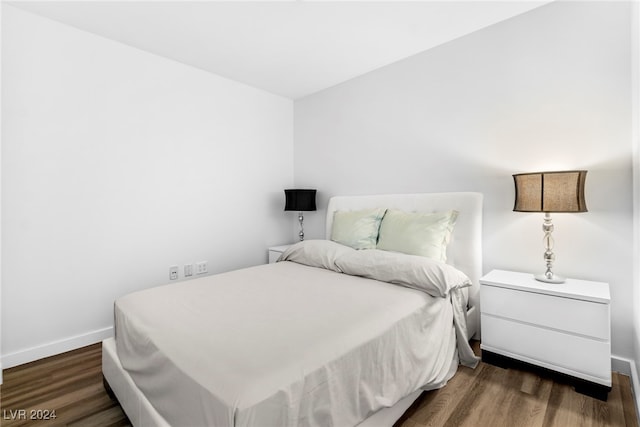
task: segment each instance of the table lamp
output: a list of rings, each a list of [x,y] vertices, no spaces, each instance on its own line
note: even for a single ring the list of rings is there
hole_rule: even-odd
[[[573,212],[587,212],[584,194],[584,189],[587,170],[581,170],[569,171],[544,172],[513,174],[515,186],[515,199],[514,212],[545,212],[543,227],[544,234],[543,241],[545,246],[544,259],[546,263],[546,273],[534,276],[536,280],[549,283],[564,283],[565,279],[553,273],[552,268],[555,257],[553,250],[554,241],[551,234],[554,228],[550,213]]]
[[[303,211],[316,211],[316,189],[285,189],[285,211],[298,211],[298,219],[300,226],[300,231],[299,233],[300,241],[304,241],[303,220]]]

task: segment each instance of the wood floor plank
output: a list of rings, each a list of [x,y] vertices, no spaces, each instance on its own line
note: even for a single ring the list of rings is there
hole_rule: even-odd
[[[505,425],[516,427],[540,427],[544,425],[544,420],[546,405],[552,389],[553,383],[550,379],[543,379],[532,374],[524,372],[514,372],[513,375],[521,378],[521,388],[509,391],[513,397],[506,412]]]
[[[420,405],[411,417],[411,419],[421,425],[443,425],[463,398],[466,390],[475,378],[483,369],[473,369],[465,367],[461,367],[459,371],[447,385],[437,393],[425,393]]]
[[[513,398],[513,393],[500,391],[506,387],[507,391],[521,386],[516,384],[517,378],[507,370],[483,363],[481,374],[477,377],[477,381],[460,405],[454,411],[454,416],[444,425],[449,427],[460,426],[469,427],[480,426],[494,426],[505,425],[508,415],[507,411]]]
[[[638,423],[638,415],[636,411],[635,403],[631,389],[631,381],[629,377],[617,374],[618,380],[616,384],[619,389],[621,397],[621,403],[623,411],[624,424],[620,424],[629,427],[635,427]],[[640,393],[640,390],[636,392]]]
[[[629,378],[614,372],[612,390],[606,402],[579,394],[570,386],[528,371],[502,368],[481,362],[476,369],[460,367],[457,373],[444,388],[423,393],[419,402],[406,415],[398,427],[570,427],[574,426],[637,427],[638,421]],[[56,410],[56,420],[0,419],[2,427],[54,427],[58,426],[91,427],[127,427],[131,425],[119,404],[108,396],[102,385],[101,362],[101,344],[94,345],[4,371],[4,383],[0,389],[0,407],[7,418],[21,410]],[[479,354],[479,345],[475,341],[474,350]]]
[[[453,426],[532,427],[611,426],[639,426],[629,378],[613,372],[613,388],[606,403],[577,393],[572,387],[566,384],[556,383],[550,378],[541,376],[536,373],[517,369],[504,369],[481,363],[472,376],[462,367],[454,378],[443,389],[426,392],[420,405],[413,409],[413,413],[405,415],[407,422],[400,427]],[[479,343],[474,340],[473,347],[476,354],[480,354]],[[450,393],[457,397],[452,398]]]
[[[97,364],[89,369],[85,369],[81,371],[71,370],[66,371],[64,376],[59,378],[47,377],[27,383],[23,384],[9,392],[3,392],[3,400],[5,405],[10,406],[15,405],[18,401],[23,401],[27,399],[35,405],[40,404],[49,399],[52,391],[59,393],[64,393],[68,389],[71,391],[87,384],[93,384],[97,379],[101,378],[101,366]]]
[[[112,406],[99,412],[78,419],[67,424],[70,427],[102,426],[126,426],[130,424],[124,416],[124,414],[121,408],[116,406]]]
[[[102,385],[101,357],[102,353],[101,344],[97,344],[3,371],[4,383],[0,390],[3,419],[1,426],[6,427],[66,426],[71,424],[100,427],[109,425],[118,426],[127,426],[131,425],[118,403],[110,399]],[[44,420],[36,420],[28,419],[32,411],[44,410],[55,411],[56,419]],[[17,415],[21,409],[26,412],[27,419]],[[5,415],[9,412],[9,420]],[[96,420],[100,424],[92,424]]]
[[[621,380],[622,376],[615,372],[612,376],[612,389],[610,393],[606,408],[607,411],[610,412],[609,416],[611,424],[615,425],[624,426],[626,422],[625,420],[621,386]]]

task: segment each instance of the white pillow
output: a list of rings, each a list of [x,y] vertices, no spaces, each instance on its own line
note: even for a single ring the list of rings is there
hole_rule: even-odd
[[[331,240],[356,249],[372,249],[376,248],[380,224],[386,210],[382,208],[374,208],[354,211],[336,211],[334,214],[331,233]]]
[[[277,261],[290,261],[310,266],[341,272],[336,266],[335,261],[337,258],[350,252],[356,252],[352,248],[327,240],[305,240],[292,245],[284,251]]]
[[[400,210],[388,209],[381,223],[377,247],[379,249],[426,257],[441,261],[446,261],[446,249],[458,215],[457,211],[453,210],[442,212],[433,213],[405,212]]]
[[[425,257],[378,250],[369,250],[367,251],[355,251],[343,254],[336,259],[336,266],[344,273],[405,286],[423,291],[434,297],[446,297],[452,290],[470,286],[472,282],[464,273],[450,265]]]

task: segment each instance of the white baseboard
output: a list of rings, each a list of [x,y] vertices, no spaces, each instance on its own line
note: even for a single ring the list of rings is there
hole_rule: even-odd
[[[611,359],[611,363],[612,371],[621,373],[622,374],[631,377],[633,373],[632,370],[632,365],[633,361],[629,359],[613,355],[612,355]]]
[[[44,358],[62,353],[96,343],[113,336],[113,327],[109,327],[94,331],[35,347],[3,355],[0,362],[0,366],[5,369],[20,365]],[[0,385],[1,383],[1,374],[0,376]]]

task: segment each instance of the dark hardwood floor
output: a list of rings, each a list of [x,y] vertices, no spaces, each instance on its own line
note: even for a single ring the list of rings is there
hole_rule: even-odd
[[[572,386],[520,369],[505,369],[481,362],[476,369],[461,367],[452,380],[441,390],[424,393],[421,400],[405,414],[405,421],[399,426],[406,427],[438,426],[497,427],[538,427],[637,426],[638,422],[629,377],[613,372],[613,386],[606,402],[575,392]]]
[[[475,370],[463,367],[444,389],[424,393],[422,399],[406,413],[403,421],[397,425],[404,427],[418,427],[429,426],[510,427],[631,426],[637,426],[638,422],[628,377],[614,373],[612,390],[606,403],[577,393],[570,386],[519,369],[504,369],[482,362]],[[101,362],[101,344],[86,347],[4,371],[4,383],[0,388],[1,425],[5,427],[26,426],[85,426],[90,427],[113,426],[131,426],[117,402],[109,398],[102,385]],[[55,411],[56,419],[30,420],[31,415],[44,418],[48,411]],[[479,353],[477,341],[473,348]]]
[[[52,427],[57,426],[127,426],[131,425],[117,402],[110,399],[102,385],[101,357],[102,353],[101,343],[90,346],[9,369],[3,370],[4,382],[0,387],[1,427],[27,426],[31,427],[44,426]],[[37,418],[46,418],[47,411],[55,411],[55,419],[30,419],[33,414]]]

